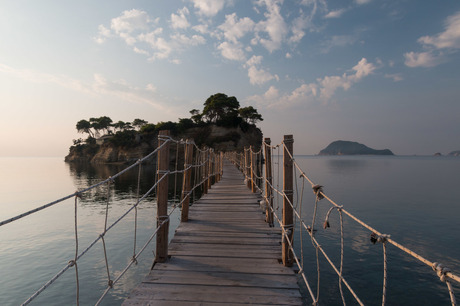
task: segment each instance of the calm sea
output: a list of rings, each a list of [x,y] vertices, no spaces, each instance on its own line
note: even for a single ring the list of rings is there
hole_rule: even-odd
[[[372,157],[368,156],[348,157],[297,156],[296,161],[315,183],[323,185],[325,193],[360,219],[431,261],[441,262],[460,276],[460,158],[440,157]],[[0,305],[17,305],[24,301],[68,263],[75,255],[74,220],[74,200],[72,199],[0,228]],[[42,205],[99,181],[123,169],[113,166],[75,166],[64,163],[62,158],[0,158],[0,221]],[[344,221],[344,276],[366,305],[381,305],[383,273],[382,246],[369,242],[370,233],[345,216]],[[446,305],[450,304],[447,288],[428,267],[405,255],[395,247],[388,245],[388,305]],[[136,201],[137,170],[116,179],[108,194],[106,186],[102,186],[78,202],[79,253],[85,249],[104,229],[107,193],[110,197],[108,223],[113,222]],[[100,242],[78,261],[81,306],[95,304],[107,284],[107,273],[102,244]],[[110,273],[113,278],[123,269],[133,255],[134,214],[130,214],[105,236]],[[103,305],[119,305],[134,286],[142,280],[152,264],[154,243],[141,255],[138,265],[132,267],[104,300]],[[325,230],[321,227],[330,205],[323,199],[318,205],[316,237],[338,267],[340,260],[340,229],[337,211],[333,211],[330,218],[331,227]],[[71,269],[34,300],[35,305],[61,305],[74,304],[76,295],[75,268]],[[320,304],[325,305],[337,305],[341,303],[337,277],[320,254]],[[138,217],[137,250],[148,239],[155,227],[156,204],[152,196],[140,205]],[[309,237],[303,234],[302,244],[297,229],[295,240],[297,253],[304,249],[304,268],[315,293],[317,286],[317,271],[316,254]],[[297,199],[303,198],[302,214],[310,225],[314,204],[314,196],[307,182],[301,196],[302,181],[296,172],[298,190],[294,191]],[[150,188],[149,179],[154,176],[154,169],[144,168],[141,188],[144,192]],[[178,209],[172,216],[171,237],[178,220]],[[355,303],[345,287],[345,299],[350,305]],[[457,296],[460,296],[460,287],[456,285]],[[281,159],[274,157],[274,161],[281,163]],[[282,176],[275,171],[275,179]]]

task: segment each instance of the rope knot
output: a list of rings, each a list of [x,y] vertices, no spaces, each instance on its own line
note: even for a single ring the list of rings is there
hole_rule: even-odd
[[[432,266],[432,269],[435,271],[442,282],[446,282],[448,278],[448,277],[446,274],[451,271],[451,270],[439,263],[435,262],[434,262]]]
[[[323,190],[322,189],[323,186],[321,185],[315,184],[317,185],[312,186],[313,191],[318,199],[319,200],[323,199],[325,197],[322,194]]]
[[[69,267],[74,267],[72,266],[76,265],[76,261],[74,260],[70,260],[68,263]]]
[[[390,235],[383,234],[379,235],[373,232],[370,237],[370,241],[374,244],[378,243],[376,242],[382,243],[386,243],[388,238],[390,238]]]
[[[113,280],[110,280],[109,278],[108,285],[110,288],[113,288]]]

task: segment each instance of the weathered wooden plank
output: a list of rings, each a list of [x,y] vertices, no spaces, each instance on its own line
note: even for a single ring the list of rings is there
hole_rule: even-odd
[[[227,286],[225,287],[220,286],[186,285],[180,285],[170,286],[163,284],[148,284],[144,283],[135,290],[137,299],[142,300],[176,301],[185,302],[200,300],[205,303],[224,303],[247,304],[286,305],[299,305],[301,297],[298,290],[285,290],[262,288],[247,288]]]
[[[271,228],[265,221],[264,213],[259,206],[260,196],[251,192],[243,183],[244,176],[226,162],[223,177],[219,183],[211,187],[203,198],[195,202],[189,207],[188,221],[180,224],[169,247],[170,259],[164,263],[157,263],[141,285],[137,287],[122,305],[214,305],[218,304],[231,305],[302,305],[302,301],[297,283],[297,278],[292,269],[280,265],[281,255],[281,233],[279,228]]]
[[[291,271],[279,266],[277,259],[253,258],[247,258],[243,260],[239,258],[206,257],[196,256],[175,256],[167,263],[158,263],[154,266],[156,270],[174,270],[181,271],[186,270],[199,271],[222,272],[248,273],[267,274],[279,274],[292,275]]]
[[[259,287],[263,283],[262,287],[267,288],[277,288],[298,289],[297,281],[296,278],[289,275],[274,275],[247,273],[210,272],[188,271],[156,270],[155,273],[151,273],[145,278],[144,283],[178,284],[187,284],[223,286]]]

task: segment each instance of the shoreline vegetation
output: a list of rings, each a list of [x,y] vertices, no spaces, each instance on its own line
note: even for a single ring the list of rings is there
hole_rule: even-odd
[[[119,121],[114,123],[110,117],[104,116],[87,120],[83,119],[76,123],[76,128],[79,133],[87,134],[87,138],[74,139],[73,144],[69,149],[69,153],[65,158],[66,162],[87,162],[96,164],[117,163],[130,163],[144,156],[155,149],[157,145],[158,131],[163,130],[170,130],[173,137],[180,139],[193,139],[197,146],[211,148],[222,151],[242,151],[245,146],[255,145],[258,150],[262,144],[262,131],[256,126],[256,122],[264,120],[254,107],[250,106],[241,108],[238,100],[234,97],[229,97],[221,92],[210,96],[205,102],[203,110],[191,109],[191,118],[179,118],[178,122],[167,121],[154,124],[138,118],[130,122]]]

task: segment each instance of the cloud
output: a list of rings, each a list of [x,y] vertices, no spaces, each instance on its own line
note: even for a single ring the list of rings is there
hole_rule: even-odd
[[[235,13],[225,16],[225,22],[217,28],[222,31],[225,39],[233,43],[237,43],[239,39],[246,35],[248,33],[253,31],[255,24],[249,17],[245,17],[239,20]]]
[[[325,16],[325,18],[339,18],[342,14],[346,12],[346,9],[338,9],[340,10],[336,10],[328,12]]]
[[[246,58],[245,54],[243,50],[243,46],[239,43],[235,43],[223,42],[222,43],[218,45],[217,49],[220,50],[223,57],[230,60],[240,61],[244,61]]]
[[[355,0],[355,3],[359,5],[361,5],[366,4],[371,2],[371,0]]]
[[[327,53],[332,49],[336,47],[344,47],[348,45],[352,45],[358,40],[358,36],[356,35],[352,36],[348,35],[335,35],[330,38],[322,43],[323,48],[322,49],[322,53]]]
[[[4,73],[10,76],[18,78],[28,82],[39,84],[47,84],[56,85],[66,89],[91,95],[108,95],[112,97],[116,97],[127,102],[143,103],[148,104],[159,110],[170,112],[170,109],[166,107],[161,103],[157,102],[152,93],[156,90],[154,84],[147,84],[145,88],[140,88],[128,84],[125,80],[113,81],[108,80],[100,74],[93,74],[93,83],[86,83],[65,75],[55,75],[36,71],[28,69],[19,69],[0,63],[0,72]]]
[[[408,52],[404,54],[405,60],[405,64],[409,67],[433,67],[438,65],[446,60],[443,50],[446,50],[450,52],[457,52],[460,47],[460,12],[457,13],[447,18],[445,22],[445,30],[442,32],[432,36],[422,36],[417,41],[423,46],[424,50],[423,52]]]
[[[94,74],[94,81],[92,85],[92,89],[95,93],[115,97],[122,100],[132,103],[141,103],[148,104],[159,110],[164,111],[169,111],[171,110],[163,105],[165,104],[156,102],[152,95],[152,93],[156,90],[153,84],[149,84],[144,88],[139,88],[135,86],[128,84],[125,80],[111,81],[108,80],[100,74]]]
[[[267,11],[264,15],[266,19],[259,22],[256,26],[257,35],[255,40],[262,45],[270,52],[272,52],[280,48],[283,41],[288,32],[288,28],[280,12],[281,9],[280,6],[282,2],[281,0],[259,0],[257,3],[258,5],[266,7]],[[268,38],[264,37],[260,37],[260,33],[266,33],[268,36]]]
[[[189,15],[189,10],[185,7],[179,10],[178,11],[178,15],[175,14],[171,14],[171,24],[172,28],[177,29],[185,29],[189,27],[191,25],[190,24],[187,19],[186,15]]]
[[[273,75],[266,70],[262,68],[258,68],[257,66],[261,64],[263,57],[261,56],[253,56],[246,62],[245,67],[248,68],[248,76],[251,84],[254,85],[261,85],[274,79],[279,80],[279,78],[277,75]]]
[[[368,62],[366,58],[362,58],[351,70],[351,73],[333,76],[326,76],[322,78],[318,78],[315,82],[303,84],[291,92],[280,95],[278,89],[272,86],[262,95],[257,95],[248,97],[248,100],[255,102],[260,105],[264,105],[270,108],[286,108],[302,104],[312,104],[320,102],[327,105],[338,89],[342,89],[346,91],[352,87],[352,86],[373,73],[377,67],[373,64]]]
[[[106,39],[112,36],[110,29],[106,28],[104,25],[99,25],[98,28],[98,36],[94,37],[94,40],[99,44],[100,44],[104,43]]]
[[[442,62],[443,62],[443,59],[439,56],[434,55],[432,51],[427,51],[429,52],[408,52],[404,54],[405,60],[405,65],[412,68],[417,67],[432,67],[436,66]]]
[[[223,9],[225,2],[224,0],[191,0],[194,6],[198,11],[198,14],[210,17],[214,16],[220,11]]]
[[[391,79],[395,82],[398,82],[403,80],[403,76],[402,78],[401,74],[397,73],[398,74],[385,74],[384,77],[387,78]]]

